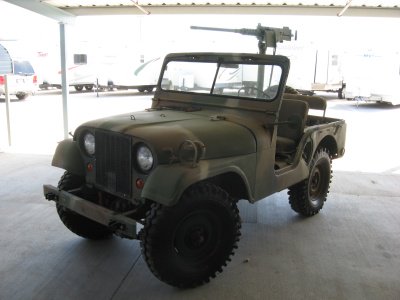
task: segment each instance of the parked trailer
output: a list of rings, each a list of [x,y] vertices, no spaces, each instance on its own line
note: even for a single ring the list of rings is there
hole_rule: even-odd
[[[347,99],[352,100],[357,100],[379,102],[395,105],[400,105],[400,55],[398,52],[378,51],[367,51],[359,53],[347,55],[346,64],[346,71],[347,85],[344,94]]]
[[[311,85],[311,89],[313,92],[318,91],[322,91],[326,92],[337,93],[339,99],[344,99],[343,90],[345,89],[346,85],[343,78],[344,78],[342,66],[342,60],[343,56],[338,53],[333,52],[328,50],[316,50],[315,54],[314,73],[314,79]]]
[[[110,90],[116,89],[120,90],[129,89],[136,89],[140,92],[152,92],[157,84],[159,71],[160,71],[163,60],[163,58],[158,57],[136,65],[129,63],[125,60],[114,62],[108,66],[107,71],[103,70],[99,76],[98,82],[100,87]]]
[[[81,91],[85,89],[89,91],[93,89],[96,85],[96,71],[94,61],[90,61],[88,54],[83,53],[77,53],[73,55],[73,64],[69,65],[67,72],[69,86],[74,87],[76,91]],[[41,89],[56,88],[61,89],[61,71],[57,68],[48,68],[48,64],[46,63],[47,68],[42,70],[42,81],[39,86]],[[45,53],[41,56],[43,56],[47,63],[53,59],[51,54]],[[56,63],[55,66],[57,66],[60,64]]]

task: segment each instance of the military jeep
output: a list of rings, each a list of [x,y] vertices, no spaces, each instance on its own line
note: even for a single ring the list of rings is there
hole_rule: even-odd
[[[188,53],[166,55],[151,108],[144,111],[124,114],[88,122],[77,128],[72,139],[64,140],[58,145],[52,165],[66,170],[57,187],[44,185],[44,195],[49,200],[54,200],[61,220],[69,230],[82,237],[90,239],[105,239],[114,234],[121,237],[140,240],[143,257],[151,271],[156,277],[170,285],[184,288],[197,286],[207,282],[225,267],[239,241],[241,225],[237,201],[243,199],[253,203],[288,188],[290,207],[303,216],[313,216],[321,210],[326,200],[331,179],[331,161],[344,155],[346,125],[344,121],[325,116],[326,104],[325,99],[284,93],[289,69],[289,58],[277,55],[214,53]],[[137,223],[143,226],[138,234]]]

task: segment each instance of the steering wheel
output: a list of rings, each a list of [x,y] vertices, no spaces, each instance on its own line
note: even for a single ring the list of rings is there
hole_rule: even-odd
[[[265,91],[263,91],[253,86],[243,86],[238,90],[237,95],[238,96],[240,96],[240,93],[243,89],[245,93],[245,95],[250,95],[251,91],[255,91],[257,95],[258,94],[262,95],[267,99],[272,99],[272,97],[269,97],[271,96],[267,94],[267,90]]]

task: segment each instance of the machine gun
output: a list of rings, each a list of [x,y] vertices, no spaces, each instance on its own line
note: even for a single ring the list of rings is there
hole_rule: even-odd
[[[266,27],[260,25],[259,23],[256,29],[248,29],[244,28],[240,29],[231,29],[210,27],[192,26],[190,27],[191,29],[202,30],[218,31],[227,32],[238,33],[243,35],[247,35],[254,36],[258,39],[258,46],[260,54],[265,54],[268,47],[274,48],[274,55],[276,51],[277,43],[281,43],[284,41],[290,41],[293,36],[291,30],[287,27],[280,28]],[[297,31],[294,38],[297,39]]]
[[[291,29],[287,27],[280,28],[266,27],[260,25],[259,23],[256,29],[248,29],[244,28],[240,29],[235,29],[219,28],[211,27],[191,26],[190,29],[217,31],[237,33],[244,35],[254,36],[258,39],[258,43],[259,53],[265,55],[268,47],[274,48],[273,52],[274,56],[276,52],[277,43],[281,43],[284,41],[291,41],[292,35]],[[264,67],[260,65],[258,68],[257,85],[257,97],[262,97],[262,92],[261,88],[263,85],[265,72]],[[271,73],[269,87],[271,84],[272,75],[273,71],[273,68],[271,68]],[[294,38],[297,39],[297,31]]]

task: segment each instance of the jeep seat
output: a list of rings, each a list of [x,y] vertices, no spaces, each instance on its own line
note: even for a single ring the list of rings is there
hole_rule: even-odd
[[[309,109],[322,111],[322,117],[325,118],[326,111],[327,107],[327,103],[325,99],[319,96],[310,96],[302,95],[290,94],[284,93],[283,95],[283,99],[298,100],[303,101],[308,103],[309,107]]]
[[[290,154],[294,152],[303,134],[304,129],[307,118],[309,105],[304,101],[284,99],[282,102],[278,122],[277,138],[276,149],[276,153],[285,155]]]

